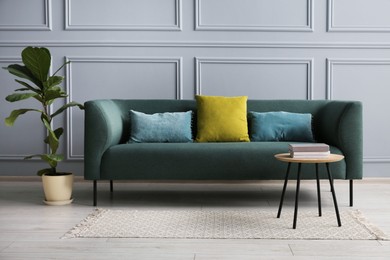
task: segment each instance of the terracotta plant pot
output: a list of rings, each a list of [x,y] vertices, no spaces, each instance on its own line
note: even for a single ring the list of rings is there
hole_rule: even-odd
[[[45,175],[47,174],[42,175],[42,180],[45,197],[44,203],[48,205],[66,205],[72,203],[73,199],[72,197],[73,179],[73,173],[63,173],[60,175]]]

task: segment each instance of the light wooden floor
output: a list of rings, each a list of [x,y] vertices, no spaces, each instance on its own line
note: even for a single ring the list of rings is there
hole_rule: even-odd
[[[38,178],[2,178],[0,180],[0,259],[138,259],[142,260],[155,259],[183,260],[228,259],[242,260],[255,259],[390,259],[390,241],[348,241],[284,240],[238,240],[153,239],[60,239],[60,237],[89,214],[92,210],[92,183],[78,179],[74,186],[74,204],[67,206],[45,206],[42,202],[43,198],[41,184]],[[226,183],[222,184],[212,183],[121,183],[114,185],[115,191],[113,197],[110,196],[108,183],[99,183],[98,206],[104,208],[154,209],[219,207],[234,208],[273,208],[276,214],[282,186],[281,181],[263,181],[265,182]],[[390,178],[386,179],[367,179],[355,182],[355,209],[361,210],[366,217],[385,232],[390,235]],[[301,186],[300,207],[317,207],[315,181],[303,181]],[[335,187],[340,208],[348,208],[348,181],[335,181]],[[293,210],[295,182],[291,181],[286,193],[284,211]],[[323,208],[333,207],[329,185],[323,180],[322,188]]]

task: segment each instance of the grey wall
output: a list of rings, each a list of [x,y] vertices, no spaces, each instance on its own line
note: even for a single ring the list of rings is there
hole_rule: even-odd
[[[390,77],[390,0],[165,0],[0,0],[0,67],[20,61],[20,51],[27,45],[50,47],[53,57],[53,64],[56,68],[66,60],[72,61],[63,73],[68,77],[65,86],[71,99],[81,102],[98,98],[134,98],[193,99],[194,94],[219,95],[248,95],[250,99],[332,99],[361,100],[364,105],[364,158],[365,176],[390,176],[390,123],[387,115]],[[23,117],[12,129],[0,123],[0,175],[27,175],[43,166],[39,161],[22,161],[23,156],[33,153],[45,152],[46,148],[41,141],[45,134],[36,117],[32,115]],[[66,126],[66,137],[61,147],[67,159],[61,168],[83,174],[83,112],[72,110],[54,123]],[[3,98],[18,86],[5,70],[0,70],[0,118],[6,117],[12,109],[21,104],[8,104]]]

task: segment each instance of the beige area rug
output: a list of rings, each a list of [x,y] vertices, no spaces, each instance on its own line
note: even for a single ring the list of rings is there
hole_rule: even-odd
[[[334,210],[323,211],[322,217],[318,217],[318,211],[301,209],[298,214],[297,228],[292,230],[293,214],[293,209],[285,207],[280,218],[276,218],[277,210],[251,210],[202,209],[198,210],[191,209],[163,210],[120,210],[96,209],[79,224],[66,233],[62,238],[174,238],[209,239],[299,239],[328,240],[388,240],[387,236],[377,228],[370,224],[358,210],[345,210],[340,212],[341,216],[342,226],[338,227]]]

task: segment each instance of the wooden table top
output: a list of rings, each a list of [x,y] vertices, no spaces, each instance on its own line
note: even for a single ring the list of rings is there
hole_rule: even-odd
[[[275,157],[277,159],[284,162],[299,163],[328,163],[340,161],[344,159],[344,156],[342,155],[334,154],[330,154],[329,156],[322,158],[292,158],[289,153],[282,153],[280,154],[276,154]]]

